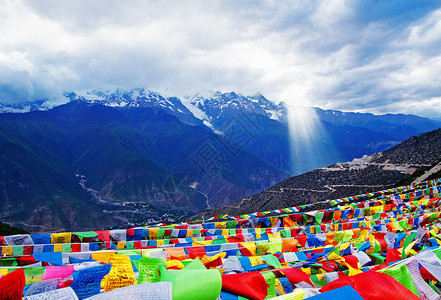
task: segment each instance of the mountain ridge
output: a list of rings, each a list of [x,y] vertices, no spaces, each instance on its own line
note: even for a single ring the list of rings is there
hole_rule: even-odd
[[[157,92],[146,90],[142,88],[135,88],[130,90],[120,89],[94,90],[86,92],[65,92],[60,96],[45,100],[39,100],[16,104],[4,104],[0,103],[0,113],[24,113],[32,111],[46,111],[67,103],[71,101],[82,101],[90,103],[100,103],[106,106],[117,107],[157,107],[168,108],[168,112],[182,110],[181,112],[187,114],[192,114],[194,118],[204,121],[202,116],[196,116],[184,103],[188,105],[190,103],[193,107],[201,110],[206,109],[204,102],[209,103],[209,111],[208,116],[212,121],[218,113],[209,112],[235,106],[239,109],[256,109],[253,113],[264,114],[263,111],[270,116],[270,119],[287,121],[288,106],[282,101],[277,104],[260,94],[253,96],[246,96],[233,92],[223,93],[219,91],[213,92],[207,95],[200,96],[198,93],[193,96],[181,98],[173,96],[168,97],[164,96]],[[368,113],[345,112],[336,110],[313,107],[315,111],[326,117],[325,121],[335,124],[335,119],[331,122],[332,117],[350,116],[358,122],[368,116],[378,122],[387,117],[388,123],[402,124],[403,118],[424,120],[425,121],[430,120],[434,123],[440,123],[437,121],[413,115],[399,114],[388,114],[379,115]],[[342,118],[337,118],[337,120],[342,120]],[[196,125],[200,125],[199,121]]]
[[[182,211],[197,211],[203,208],[229,202],[276,183],[288,175],[262,161],[253,154],[243,150],[233,155],[221,152],[223,146],[216,135],[205,127],[185,125],[175,117],[157,108],[129,108],[121,110],[96,104],[74,101],[49,111],[20,114],[7,114],[0,116],[0,137],[5,136],[0,142],[2,170],[1,179],[7,183],[0,187],[3,206],[1,220],[13,224],[19,222],[27,229],[32,231],[28,224],[51,226],[56,231],[78,228],[81,218],[78,214],[85,211],[96,213],[96,220],[105,220],[109,226],[129,225],[136,221],[157,217],[168,210],[177,209],[176,215],[183,215]],[[224,159],[211,174],[205,175],[192,160],[200,149],[212,150]],[[83,220],[84,226],[88,228],[97,225],[90,216],[89,221]],[[259,177],[259,183],[246,178]],[[223,188],[225,197],[218,193]],[[45,218],[35,219],[43,214]],[[25,210],[30,206],[34,210]],[[84,208],[77,208],[83,203]]]
[[[163,96],[156,92],[137,88],[130,90],[95,90],[81,93],[69,92],[51,100],[32,102],[14,106],[0,105],[0,113],[14,112],[45,111],[73,101],[79,101],[91,104],[99,104],[120,109],[126,109],[132,107],[156,107],[176,117],[183,123],[194,126],[202,126],[225,138],[233,131],[241,131],[236,139],[246,140],[243,147],[274,166],[294,175],[337,162],[349,160],[356,157],[381,151],[396,145],[407,138],[441,127],[441,122],[411,115],[393,114],[380,115],[346,112],[316,108],[303,109],[287,106],[283,101],[277,104],[260,94],[251,97],[232,92],[228,93],[212,92],[207,95],[199,95],[183,98]],[[307,143],[294,140],[306,122],[321,133],[307,132],[312,137],[305,142],[314,144],[316,149],[323,148],[328,149],[327,153],[314,154],[319,158],[306,161],[296,160],[296,156],[307,156],[309,149],[296,146]],[[370,136],[364,140],[356,136]],[[270,150],[277,149],[278,153]],[[266,144],[272,145],[269,149]],[[293,154],[294,148],[297,154]]]
[[[105,92],[96,90],[88,94],[66,93],[65,104],[58,105],[42,102],[38,104],[42,108],[26,113],[0,113],[0,177],[1,221],[20,226],[29,231],[44,231],[81,230],[100,226],[118,227],[158,222],[165,213],[167,223],[208,208],[220,207],[261,192],[294,174],[342,161],[387,149],[410,135],[415,135],[428,128],[439,128],[437,122],[415,116],[386,116],[307,109],[310,118],[321,131],[306,142],[314,147],[301,149],[302,141],[297,141],[291,125],[292,112],[282,104],[275,104],[261,95],[250,97],[234,93],[214,93],[205,99],[201,95],[184,100],[174,97],[164,97],[158,93],[137,89],[129,91],[122,90]]]

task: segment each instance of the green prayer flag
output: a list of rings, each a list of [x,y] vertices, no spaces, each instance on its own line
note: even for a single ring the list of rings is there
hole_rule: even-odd
[[[221,273],[217,270],[207,270],[199,259],[196,259],[189,263],[181,270],[167,270],[163,264],[159,265],[160,277],[160,281],[172,282],[173,290],[173,299],[176,300],[205,299],[216,299],[220,293],[222,285]]]
[[[282,237],[285,238],[290,238],[291,236],[291,231],[289,230],[283,230],[280,232]]]
[[[62,252],[65,253],[70,253],[72,250],[71,245],[73,244],[62,244]]]
[[[159,238],[164,236],[165,234],[165,229],[159,228],[157,231],[156,236]]]
[[[267,252],[262,249],[266,247],[261,247],[264,246],[268,245],[268,249],[269,247],[269,241],[263,240],[265,241],[256,241],[255,243],[257,247],[256,252],[257,255],[265,254]]]
[[[118,251],[115,253],[125,255],[127,256],[134,255],[141,255],[142,250],[121,250],[123,251]],[[151,251],[158,251],[158,249],[151,249]],[[144,251],[146,251],[145,249]]]
[[[303,225],[307,224],[308,219],[306,214],[302,214],[302,219]]]
[[[275,291],[275,274],[272,272],[263,272],[261,273],[265,280],[267,284],[267,292],[268,290],[267,298],[270,298],[277,297],[277,295]]]
[[[378,272],[386,274],[391,276],[412,292],[417,296],[419,297],[419,295],[411,277],[410,273],[405,263],[401,263],[394,266],[384,269],[377,271]]]
[[[212,243],[212,245],[223,244],[227,243],[226,239],[225,238],[222,238],[218,239],[214,239]]]
[[[236,221],[227,221],[226,224],[226,229],[235,229],[238,222]]]
[[[23,268],[23,270],[25,274],[25,284],[28,285],[33,283],[38,282],[43,280],[43,276],[45,271],[45,267],[32,267],[28,268]]]
[[[325,280],[319,280],[317,276],[318,275],[313,274],[315,275],[311,275],[310,277],[312,281],[323,287],[323,286],[327,284],[327,281]]]
[[[315,219],[318,224],[321,224],[322,223],[323,215],[324,217],[324,212],[320,211],[318,211],[315,216]]]
[[[374,253],[378,253],[381,252],[381,246],[379,242],[375,239],[373,241],[374,245],[374,249],[373,251]]]
[[[282,267],[279,260],[275,256],[271,255],[265,255],[261,256],[261,258],[264,262],[271,266],[275,267],[276,268],[280,268]]]
[[[276,253],[277,252],[282,252],[282,245],[283,243],[281,239],[277,239],[279,240],[271,240],[269,243],[269,247],[268,252],[272,254]]]
[[[15,245],[17,246],[13,246],[13,256],[22,256],[23,254],[23,246],[21,245]]]
[[[377,259],[376,264],[380,264],[385,262],[386,258],[380,254],[378,253],[371,253],[370,255],[376,259],[376,261]]]
[[[85,232],[73,232],[72,234],[76,235],[81,240],[79,241],[83,241],[83,238],[89,238],[98,236],[98,234],[96,232],[92,231],[87,231]]]
[[[406,256],[405,250],[415,238],[418,234],[418,232],[414,232],[410,234],[409,234],[405,239],[403,246],[402,257],[403,259],[407,257]]]
[[[353,232],[351,231],[353,230],[345,230],[343,235],[342,240],[344,242],[346,242],[352,239]]]
[[[126,241],[126,249],[135,249],[134,245],[134,241]]]
[[[320,225],[316,225],[315,228],[315,232],[316,234],[321,232],[321,228]]]
[[[13,258],[2,258],[4,259],[0,259],[0,266],[6,266],[4,267],[14,266],[18,266],[18,262],[17,259]]]
[[[160,279],[160,275],[158,271],[159,266],[165,264],[163,260],[158,258],[154,259],[146,258],[148,257],[143,257],[143,258],[139,260],[138,269],[139,273],[138,284],[145,283],[158,282]]]

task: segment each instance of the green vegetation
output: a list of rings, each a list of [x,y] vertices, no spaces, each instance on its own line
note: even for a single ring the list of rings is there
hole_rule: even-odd
[[[8,225],[0,222],[0,236],[14,235],[17,234],[26,234],[29,233],[19,228]]]

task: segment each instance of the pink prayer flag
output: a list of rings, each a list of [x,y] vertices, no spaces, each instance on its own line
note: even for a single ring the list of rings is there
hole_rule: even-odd
[[[74,266],[72,265],[69,265],[65,266],[47,266],[45,270],[45,272],[43,276],[43,280],[51,279],[56,278],[62,278],[67,277],[73,274],[74,270]]]

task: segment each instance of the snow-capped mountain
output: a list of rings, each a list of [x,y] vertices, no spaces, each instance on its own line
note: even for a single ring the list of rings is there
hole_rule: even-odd
[[[129,90],[120,89],[110,90],[97,90],[82,92],[66,92],[58,97],[46,100],[42,100],[19,104],[8,105],[0,104],[0,113],[24,113],[32,111],[45,111],[72,101],[83,101],[89,103],[97,103],[112,107],[154,107],[159,108],[174,116],[178,117],[182,122],[192,125],[199,125],[203,124],[211,129],[216,133],[220,133],[219,129],[214,124],[218,123],[224,114],[231,116],[231,114],[240,113],[256,114],[267,118],[282,122],[286,122],[286,108],[284,103],[276,104],[260,94],[252,97],[239,94],[233,92],[227,93],[222,93],[218,91],[203,95],[199,93],[191,97],[182,98],[174,97],[166,97],[154,91],[147,91],[142,88],[136,88]]]
[[[285,103],[276,104],[260,95],[250,97],[234,93],[215,92],[186,98],[170,97],[142,89],[127,90],[96,90],[88,92],[70,92],[53,99],[12,106],[4,105],[0,107],[1,112],[16,112],[0,114],[1,178],[5,192],[0,194],[0,220],[16,224],[50,225],[53,230],[88,230],[84,225],[93,228],[105,226],[130,226],[165,213],[176,216],[225,205],[260,192],[292,175],[385,150],[411,136],[440,127],[440,123],[416,116],[359,114],[347,112],[326,111],[315,107],[315,121],[320,122],[321,135],[310,134],[305,143],[297,139],[288,121]],[[299,121],[308,118],[299,114]]]
[[[230,110],[237,112],[251,112],[278,121],[286,121],[287,110],[285,104],[282,102],[277,104],[265,98],[263,95],[259,94],[253,97],[241,95],[234,92],[225,93],[217,92],[213,93],[210,97],[202,96],[197,94],[184,100],[185,103],[189,103],[193,108],[195,107],[206,115],[202,116],[212,123],[215,123],[225,111]]]
[[[245,96],[234,92],[224,93],[218,91],[201,93],[188,97],[170,97],[141,88],[128,90],[119,89],[67,92],[55,98],[46,100],[13,105],[0,105],[0,113],[22,113],[34,111],[45,111],[70,102],[85,102],[91,104],[100,104],[117,109],[148,108],[158,109],[178,118],[183,124],[208,128],[218,136],[220,140],[226,140],[228,151],[235,153],[244,149],[249,151],[278,168],[295,174],[341,161],[345,161],[384,150],[397,144],[411,136],[439,128],[441,123],[425,118],[409,115],[378,115],[336,111],[313,108],[316,117],[321,123],[322,135],[311,135],[309,143],[318,149],[327,149],[318,154],[293,144],[294,140],[288,120],[288,107],[283,101],[277,104],[260,94],[253,96]],[[304,159],[304,155],[310,158],[310,162]]]
[[[201,123],[186,106],[184,106],[180,99],[176,97],[165,97],[156,92],[151,91],[147,91],[142,88],[137,88],[130,90],[117,89],[115,90],[94,90],[90,92],[76,93],[77,92],[64,93],[63,97],[67,98],[70,101],[83,101],[89,103],[96,103],[111,107],[123,108],[134,107],[155,107],[165,111],[169,114],[177,117],[184,123],[192,125],[201,125]]]
[[[46,111],[58,106],[68,103],[70,100],[63,96],[55,99],[47,100],[39,100],[30,102],[15,104],[4,104],[0,103],[0,113],[25,113],[33,111]]]

